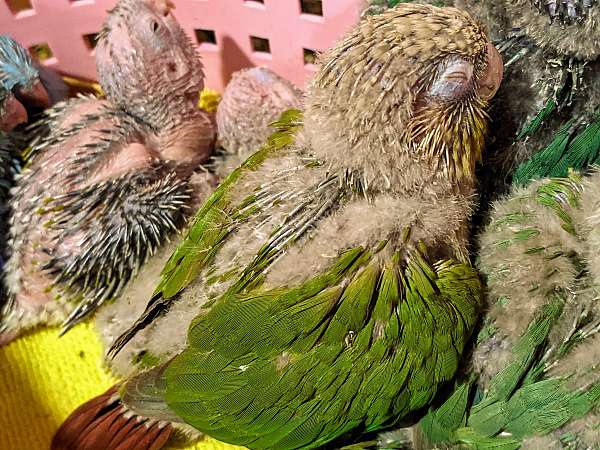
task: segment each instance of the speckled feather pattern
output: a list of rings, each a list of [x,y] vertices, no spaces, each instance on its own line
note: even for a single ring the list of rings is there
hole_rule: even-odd
[[[489,332],[475,347],[473,358],[474,369],[479,373],[482,388],[487,389],[491,378],[512,362],[514,345],[544,308],[558,299],[564,305],[558,319],[553,323],[544,359],[546,377],[565,377],[569,389],[587,389],[600,382],[599,372],[600,356],[597,349],[600,336],[600,305],[598,301],[598,240],[596,236],[600,175],[596,172],[588,179],[581,179],[576,174],[569,179],[536,181],[526,188],[517,188],[507,198],[495,203],[491,222],[481,235],[480,269],[487,278],[489,293],[489,309],[484,326]],[[581,419],[570,421],[549,434],[544,442],[558,445],[564,433],[572,433],[581,448],[595,448],[600,442],[593,424],[598,415],[593,409]],[[553,201],[543,193],[556,192]],[[532,439],[523,445],[535,445]]]

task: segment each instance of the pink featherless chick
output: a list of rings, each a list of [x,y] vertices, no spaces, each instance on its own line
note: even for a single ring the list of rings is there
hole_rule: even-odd
[[[48,111],[44,123],[51,133],[35,144],[25,169],[18,179],[10,203],[13,214],[11,220],[10,255],[6,267],[5,281],[10,295],[2,309],[0,343],[6,343],[28,329],[41,324],[62,324],[64,332],[85,318],[107,301],[115,299],[149,257],[185,225],[189,212],[215,184],[209,175],[197,171],[210,157],[216,137],[215,125],[209,114],[197,108],[198,93],[204,86],[203,68],[193,45],[172,14],[173,3],[167,0],[121,0],[108,14],[96,48],[96,58],[99,80],[108,99],[82,98],[59,104]]]

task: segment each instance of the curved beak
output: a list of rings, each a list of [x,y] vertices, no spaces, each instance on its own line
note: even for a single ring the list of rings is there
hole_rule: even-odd
[[[503,64],[502,57],[492,43],[487,43],[487,69],[483,76],[479,81],[477,91],[480,97],[487,101],[494,97],[500,87],[503,76]]]
[[[26,90],[19,90],[18,93],[19,97],[29,106],[42,108],[44,109],[49,107],[51,102],[47,91],[43,84],[38,80],[32,87]]]
[[[5,101],[5,110],[4,114],[0,119],[0,130],[7,132],[11,132],[17,125],[28,122],[28,116],[26,110],[19,100],[18,100],[11,94]]]

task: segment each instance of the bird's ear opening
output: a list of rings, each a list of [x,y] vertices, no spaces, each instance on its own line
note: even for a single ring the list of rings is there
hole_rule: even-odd
[[[461,58],[456,57],[450,59],[444,64],[440,66],[437,76],[427,91],[427,96],[440,99],[447,100],[459,99],[466,95],[474,87],[474,68],[472,63]]]

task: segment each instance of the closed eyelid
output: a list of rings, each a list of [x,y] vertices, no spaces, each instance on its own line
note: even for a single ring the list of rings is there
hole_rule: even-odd
[[[449,73],[445,75],[445,79],[453,81],[462,82],[468,82],[470,77],[470,76],[466,71],[462,70],[457,70]]]
[[[427,94],[432,97],[449,98],[456,98],[461,96],[467,92],[471,87],[471,83],[473,78],[473,65],[467,61],[460,59],[455,59],[450,61],[444,66],[441,67],[437,77],[428,90]]]

